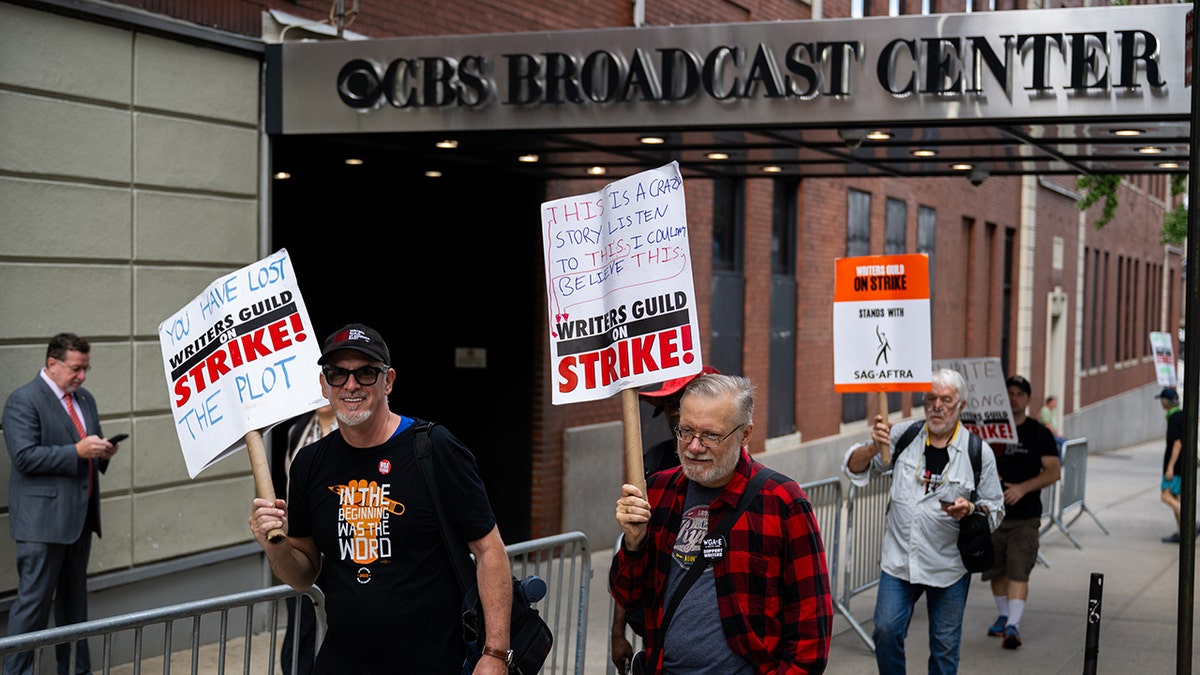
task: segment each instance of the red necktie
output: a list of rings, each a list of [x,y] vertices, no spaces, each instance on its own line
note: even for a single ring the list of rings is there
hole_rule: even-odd
[[[75,426],[81,440],[87,436],[85,428],[74,407],[72,393],[65,393],[63,397],[66,403],[67,410],[70,417]]]
[[[73,402],[73,398],[71,393],[65,393],[64,398],[69,415],[78,433],[81,440],[87,436],[85,428],[75,409]],[[88,458],[89,492],[89,496],[92,494],[93,485],[92,458]]]

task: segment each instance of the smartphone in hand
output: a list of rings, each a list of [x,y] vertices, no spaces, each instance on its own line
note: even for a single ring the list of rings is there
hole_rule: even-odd
[[[107,441],[115,445],[128,438],[130,434],[126,433],[120,433],[110,437],[106,438]]]

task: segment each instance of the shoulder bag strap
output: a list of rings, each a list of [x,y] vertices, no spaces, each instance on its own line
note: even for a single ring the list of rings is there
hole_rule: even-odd
[[[748,483],[739,500],[737,510],[731,515],[723,519],[717,528],[709,534],[718,534],[727,537],[733,526],[746,510],[753,499],[759,492],[766,481],[774,476],[776,472],[764,466],[759,466],[758,470]],[[663,616],[659,629],[660,633],[665,636],[665,631],[674,613],[682,599],[710,562],[707,558],[700,556],[691,566],[672,596]]]
[[[892,467],[894,468],[900,455],[911,443],[919,433],[923,426],[922,422],[915,422],[905,429],[901,436],[897,440],[896,447],[892,459]]]
[[[430,432],[433,423],[423,420],[414,421],[415,439],[415,453],[440,525],[439,529],[447,552],[450,558],[461,589],[465,597],[475,586],[475,578],[468,568],[466,558],[462,553],[462,543],[456,545],[451,535],[451,529],[444,512],[432,463]]]
[[[971,494],[971,501],[974,502],[977,498],[977,491],[979,486],[981,475],[981,463],[982,439],[974,433],[968,432],[970,434],[968,442],[968,454],[973,470],[975,486]]]

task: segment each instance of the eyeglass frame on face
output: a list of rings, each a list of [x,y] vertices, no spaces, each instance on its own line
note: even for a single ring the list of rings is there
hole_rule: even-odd
[[[952,400],[948,397],[935,397],[930,393],[926,393],[923,400],[923,405],[926,410],[931,410],[936,409],[936,405],[940,404],[944,409],[949,410],[957,406],[962,401],[956,395]]]
[[[365,387],[373,386],[377,383],[381,374],[386,374],[390,368],[370,365],[362,366],[356,369],[347,369],[331,365],[324,365],[321,370],[327,384],[333,387],[345,386],[352,374],[358,384]],[[365,377],[369,372],[374,375]],[[334,381],[334,378],[340,378],[340,381]]]
[[[86,373],[91,370],[91,365],[71,365],[62,359],[51,357],[56,361],[61,364],[73,373],[78,374],[82,372]]]
[[[728,433],[718,439],[715,434],[697,434],[689,429],[685,430],[677,426],[673,429],[674,436],[679,441],[684,443],[689,446],[693,439],[699,439],[701,446],[710,450],[718,448],[725,441],[741,428],[745,426],[745,422],[738,425]]]

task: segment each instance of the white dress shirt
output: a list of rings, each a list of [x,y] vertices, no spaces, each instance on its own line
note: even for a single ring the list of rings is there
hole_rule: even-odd
[[[940,500],[951,501],[960,496],[969,499],[973,488],[977,493],[976,503],[988,507],[990,528],[994,531],[1004,517],[1003,493],[999,481],[994,452],[986,442],[982,442],[980,484],[976,486],[967,447],[969,434],[959,423],[947,447],[948,462],[939,480],[929,482],[922,477],[927,433],[924,420],[894,424],[889,435],[895,464],[881,556],[881,568],[888,574],[914,584],[945,588],[958,581],[966,572],[957,547],[958,523],[942,510]],[[847,465],[852,453],[866,443],[853,446],[845,453],[843,470],[855,486],[866,487],[872,475],[887,471],[878,454],[863,473],[852,473]],[[921,424],[922,428],[899,457],[895,457],[895,442],[911,424]]]

